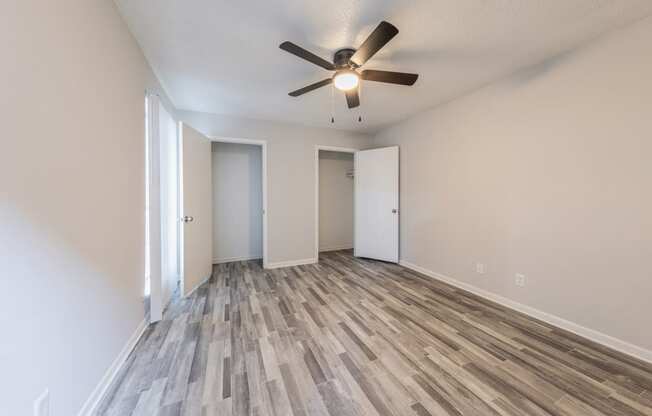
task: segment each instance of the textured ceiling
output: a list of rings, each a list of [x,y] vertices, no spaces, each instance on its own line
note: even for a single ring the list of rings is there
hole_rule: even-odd
[[[223,1],[211,0],[116,0],[121,11],[175,105],[180,109],[331,127],[330,116],[334,110],[336,128],[370,132],[482,86],[516,70],[577,46],[604,32],[649,15],[652,11],[652,0],[310,0]],[[336,49],[358,46],[382,19],[399,27],[401,33],[363,67],[419,73],[420,77],[414,87],[406,87],[367,82],[362,85],[360,109],[348,110],[342,93],[326,87],[298,98],[288,97],[288,92],[329,76],[329,72],[280,50],[278,46],[283,40],[289,40],[329,60]],[[360,113],[364,123],[356,121]]]

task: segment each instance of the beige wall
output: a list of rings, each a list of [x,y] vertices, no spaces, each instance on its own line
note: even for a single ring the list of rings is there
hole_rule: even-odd
[[[268,263],[273,266],[288,262],[303,261],[307,262],[314,259],[315,229],[315,145],[326,145],[353,148],[364,148],[369,146],[371,138],[366,135],[356,134],[333,129],[313,128],[287,124],[191,112],[180,112],[180,117],[190,125],[209,136],[263,140],[267,140],[268,210]]]
[[[72,0],[50,1],[24,0],[3,2],[0,8],[0,92],[0,112],[2,119],[0,171],[0,276],[4,296],[0,304],[0,397],[0,415],[32,415],[32,403],[46,388],[50,388],[51,416],[74,416],[143,320],[144,258],[144,97],[146,88],[161,92],[138,47],[110,1],[98,0]]]
[[[399,144],[401,153],[401,259],[641,347],[652,351],[652,333],[650,329],[652,282],[652,162],[652,19],[646,20],[605,37],[583,48],[521,72],[470,95],[420,115],[376,135],[376,145]],[[516,272],[526,274],[527,284],[523,289],[514,284]],[[486,263],[486,275],[475,274],[475,262]]]
[[[262,220],[263,216],[262,191],[262,146],[255,145],[213,142],[212,147],[212,181],[213,213],[213,262],[216,263],[246,259],[255,259],[262,258],[263,250],[262,232],[263,228]]]
[[[353,248],[353,216],[354,182],[353,178],[347,176],[347,172],[352,171],[354,166],[352,153],[322,151],[319,154],[319,250],[323,251]]]

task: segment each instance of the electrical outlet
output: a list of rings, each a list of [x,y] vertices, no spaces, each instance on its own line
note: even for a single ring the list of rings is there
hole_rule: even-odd
[[[476,273],[480,274],[484,274],[486,273],[486,269],[485,264],[481,263],[476,263]]]
[[[49,416],[49,391],[47,388],[34,402],[34,416]]]
[[[520,287],[524,287],[526,284],[526,279],[525,275],[516,273],[518,274],[515,275],[515,284]]]

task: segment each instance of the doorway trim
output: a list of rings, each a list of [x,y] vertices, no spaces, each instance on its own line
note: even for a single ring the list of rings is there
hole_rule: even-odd
[[[355,155],[360,149],[323,145],[315,145],[315,161],[314,165],[315,173],[315,193],[314,197],[315,205],[315,213],[314,224],[315,230],[314,253],[315,262],[319,262],[319,193],[320,189],[319,184],[319,153],[321,150],[334,152],[349,153]],[[355,208],[355,192],[354,194],[354,210]],[[355,169],[355,161],[354,163],[354,171]],[[355,226],[354,228],[354,234],[355,232]]]
[[[245,144],[261,146],[262,172],[262,201],[263,233],[262,237],[263,243],[263,268],[268,268],[268,232],[267,197],[268,193],[267,170],[267,140],[262,140],[248,139],[214,136],[208,136],[211,142],[229,143],[240,144]]]

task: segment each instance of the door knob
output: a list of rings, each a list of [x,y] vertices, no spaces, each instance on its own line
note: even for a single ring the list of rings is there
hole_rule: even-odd
[[[395,214],[399,213],[398,212],[398,210],[396,209],[392,209],[392,213]]]
[[[189,223],[195,220],[194,219],[192,216],[184,216],[182,219],[183,222],[185,223]]]

